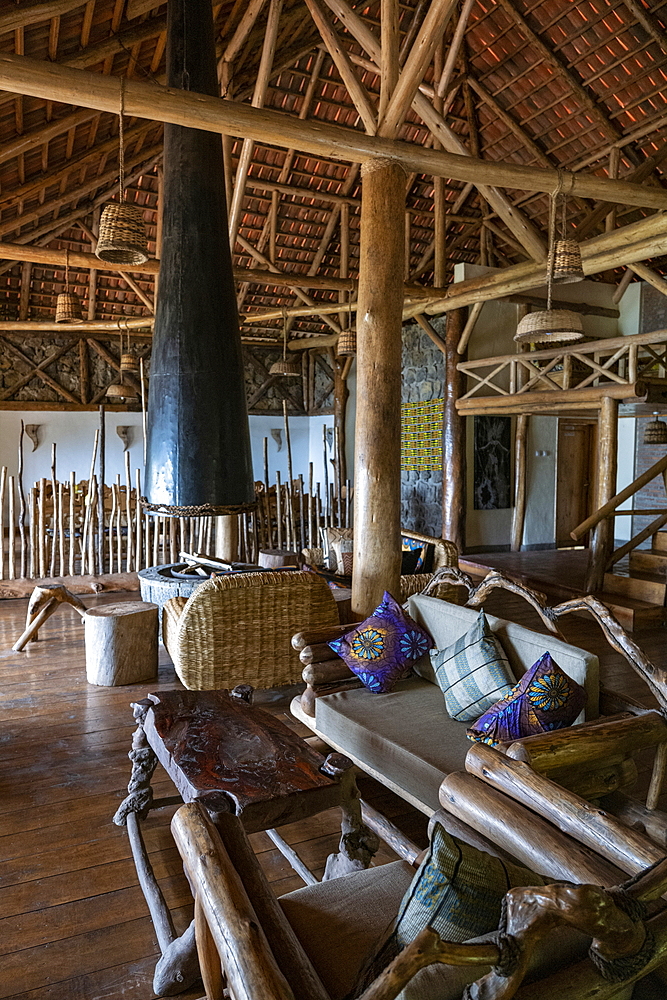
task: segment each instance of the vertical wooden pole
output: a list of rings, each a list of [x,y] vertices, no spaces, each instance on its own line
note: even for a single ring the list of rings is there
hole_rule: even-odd
[[[314,464],[310,461],[309,466],[308,506],[308,528],[307,543],[309,548],[317,547],[319,541],[318,536],[313,524],[314,512]]]
[[[46,478],[40,478],[39,489],[39,573],[41,578],[46,577],[47,572],[46,555]]]
[[[21,420],[21,428],[19,437],[18,458],[18,472],[17,481],[19,500],[19,524],[20,546],[20,572],[21,578],[25,578],[27,571],[27,543],[25,527],[26,507],[25,495],[23,483],[24,459],[24,453],[23,449],[25,429],[23,420]]]
[[[30,574],[31,578],[37,577],[37,491],[35,487],[32,487],[29,496],[29,520],[30,542]],[[4,550],[4,536],[1,543]],[[0,571],[0,578],[2,573]]]
[[[514,507],[512,527],[511,550],[517,552],[521,550],[525,518],[526,496],[526,459],[527,435],[529,418],[529,414],[519,414],[516,419],[515,440],[515,490]]]
[[[52,527],[51,550],[49,568],[49,574],[52,578],[55,574],[57,539],[57,527],[58,523],[57,514],[57,495],[56,472],[56,442],[53,442],[52,447],[51,476],[52,502]]]
[[[598,480],[597,510],[613,497],[616,491],[617,463],[618,401],[606,396],[602,398],[598,426],[598,452],[597,456]],[[614,539],[614,518],[605,518],[594,528],[585,587],[587,593],[603,590],[605,572],[608,559],[612,552]]]
[[[101,575],[104,572],[105,530],[104,498],[105,468],[105,405],[99,404],[99,482],[98,505],[98,524],[97,553],[98,571]],[[125,453],[129,462],[129,453]]]
[[[456,309],[447,313],[445,340],[445,383],[443,421],[443,479],[442,502],[442,537],[455,543],[460,553],[464,551],[465,537],[466,491],[465,485],[466,471],[466,432],[465,417],[460,416],[456,409],[456,402],[463,392],[464,378],[455,366],[466,357],[458,354],[457,346],[466,321],[466,310]]]
[[[236,515],[226,515],[216,517],[216,534],[215,557],[228,562],[234,562],[238,560],[238,520]]]
[[[277,533],[277,546],[278,550],[283,550],[282,510],[281,481],[280,471],[276,470],[276,511]]]
[[[76,480],[75,473],[71,472],[70,476],[69,491],[69,575],[75,575],[76,541],[76,509],[75,505],[76,489]],[[32,537],[32,522],[34,511],[31,505],[31,539]],[[31,504],[33,498],[31,493]]]
[[[334,429],[336,437],[336,443],[335,454],[337,466],[337,483],[343,482],[347,477],[346,456],[346,437],[345,430],[347,406],[349,391],[345,374],[345,358],[333,360],[334,387]]]
[[[58,523],[59,559],[59,576],[66,576],[65,551],[65,544],[64,540],[65,536],[64,496],[64,486],[62,482],[58,482]]]
[[[127,536],[126,547],[126,570],[128,573],[132,571],[134,540],[133,534],[131,497],[132,491],[132,486],[129,449],[125,454],[126,505]],[[172,547],[172,551],[175,546],[175,538]],[[175,557],[171,561],[175,561]]]
[[[136,529],[135,562],[135,569],[137,572],[145,567],[143,560],[142,535],[142,510],[140,502],[141,490],[141,473],[138,467],[135,471],[135,507]],[[182,520],[178,523],[182,532]]]
[[[0,579],[5,579],[4,570],[4,564],[5,560],[4,551],[4,505],[6,485],[7,469],[5,465],[0,470]]]
[[[117,505],[116,508],[116,544],[117,548],[116,559],[118,573],[122,573],[122,504],[121,481],[120,473],[116,475],[116,481]]]
[[[15,477],[11,474],[8,478],[8,576],[10,580],[14,580],[16,575],[15,568],[15,490],[14,486],[15,482]]]
[[[403,294],[405,203],[406,178],[403,169],[391,160],[377,160],[362,167],[361,234],[357,323],[357,412],[355,438],[355,542],[352,600],[353,612],[363,617],[380,603],[384,589],[398,595],[400,572],[400,447],[401,341]]]

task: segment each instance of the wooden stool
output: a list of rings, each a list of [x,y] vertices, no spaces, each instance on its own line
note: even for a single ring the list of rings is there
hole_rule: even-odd
[[[120,686],[157,678],[158,660],[158,606],[152,603],[136,601],[117,603],[111,603],[88,609],[82,617],[85,627],[86,669],[88,683],[104,686]]]

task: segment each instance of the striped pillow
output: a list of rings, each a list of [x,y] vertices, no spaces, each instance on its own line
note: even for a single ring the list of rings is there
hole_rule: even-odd
[[[481,610],[476,621],[469,631],[446,649],[431,649],[430,657],[437,682],[444,694],[446,709],[450,716],[458,721],[465,722],[476,720],[498,701],[507,696],[516,682],[506,656],[499,642],[491,630],[483,610]]]

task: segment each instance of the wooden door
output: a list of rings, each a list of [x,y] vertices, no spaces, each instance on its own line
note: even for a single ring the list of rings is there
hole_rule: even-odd
[[[558,424],[558,441],[556,483],[556,547],[570,547],[575,544],[569,533],[593,512],[595,493],[596,422],[590,420],[571,418],[560,418]],[[583,544],[589,544],[586,537]]]

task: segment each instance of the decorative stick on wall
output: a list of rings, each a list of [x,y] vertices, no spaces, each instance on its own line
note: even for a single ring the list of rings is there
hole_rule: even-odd
[[[55,572],[57,545],[57,526],[58,522],[57,511],[57,491],[56,468],[56,442],[53,442],[51,456],[51,481],[52,503],[52,525],[51,550],[49,568],[49,576],[53,577]]]
[[[23,450],[25,429],[23,420],[21,420],[21,428],[19,437],[18,456],[18,473],[17,480],[19,500],[19,526],[20,548],[21,552],[20,557],[20,572],[21,578],[25,578],[27,571],[27,542],[25,525],[26,513],[26,505],[24,488],[23,484],[24,456]],[[3,573],[0,570],[0,579]]]
[[[5,465],[0,470],[0,578],[4,579],[4,566],[5,562],[4,545],[4,505],[6,488],[7,468]]]

